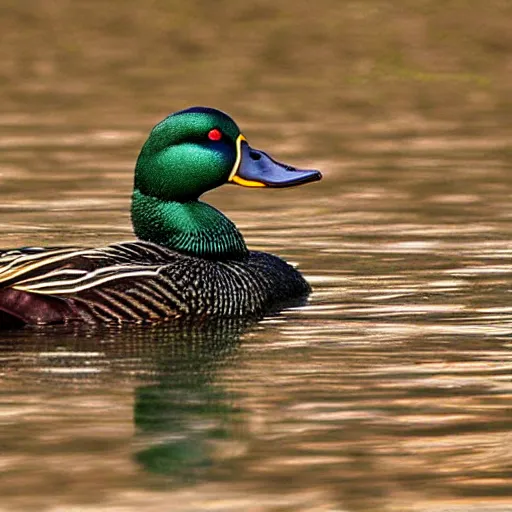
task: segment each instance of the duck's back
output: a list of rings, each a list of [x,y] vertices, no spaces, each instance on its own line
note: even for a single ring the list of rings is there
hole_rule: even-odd
[[[0,253],[0,327],[8,327],[17,323],[34,324],[63,323],[71,321],[132,322],[156,321],[189,316],[206,317],[237,317],[261,315],[278,304],[307,295],[311,289],[299,272],[278,257],[266,253],[251,251],[246,259],[220,262],[181,254],[152,243],[138,241],[116,244],[99,249],[57,248],[48,249],[26,248]]]

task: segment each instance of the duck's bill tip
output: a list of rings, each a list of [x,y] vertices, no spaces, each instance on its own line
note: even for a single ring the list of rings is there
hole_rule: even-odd
[[[272,188],[283,188],[297,186],[321,180],[323,175],[318,170],[300,169],[293,168],[289,166],[286,166],[286,170],[276,174],[272,179],[268,179],[265,185]]]

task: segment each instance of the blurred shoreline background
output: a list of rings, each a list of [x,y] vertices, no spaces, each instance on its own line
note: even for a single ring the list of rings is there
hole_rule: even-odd
[[[2,108],[4,113],[31,108],[48,115],[61,109],[114,120],[118,114],[136,113],[161,116],[164,105],[171,111],[196,103],[207,103],[262,119],[279,118],[280,114],[298,121],[366,122],[370,119],[392,119],[405,115],[469,122],[505,121],[511,115],[512,39],[509,22],[512,15],[512,5],[503,0],[485,2],[452,0],[352,1],[320,0],[316,2],[259,0],[250,2],[192,0],[188,2],[154,0],[143,3],[129,0],[106,3],[99,1],[53,0],[46,2],[5,0],[0,8]]]

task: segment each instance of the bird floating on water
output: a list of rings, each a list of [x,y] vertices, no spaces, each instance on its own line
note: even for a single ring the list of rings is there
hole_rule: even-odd
[[[142,148],[136,164],[131,214],[136,241],[117,243],[101,248],[66,247],[29,247],[0,251],[0,327],[6,328],[29,324],[154,322],[187,317],[229,318],[258,316],[287,301],[307,296],[311,288],[298,271],[277,256],[248,249],[239,230],[223,213],[199,199],[203,193],[226,183],[233,183],[247,187],[289,187],[320,180],[320,171],[298,169],[278,162],[264,152],[251,148],[235,122],[225,113],[212,108],[193,107],[170,115],[154,127]]]

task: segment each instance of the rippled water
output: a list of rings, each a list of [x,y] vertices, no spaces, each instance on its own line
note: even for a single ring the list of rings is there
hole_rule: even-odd
[[[179,10],[170,35],[177,68],[166,68],[167,57],[134,52],[166,41],[162,24],[148,14],[166,8],[155,1],[148,12],[127,1],[126,17],[100,4],[81,9],[64,0],[31,9],[14,4],[3,10],[4,33],[9,35],[3,73],[10,78],[1,94],[5,108],[0,115],[0,247],[63,244],[99,245],[132,237],[128,214],[134,159],[150,127],[169,112],[193,103],[207,103],[233,112],[252,145],[297,165],[322,168],[322,183],[281,191],[250,190],[226,185],[204,197],[235,220],[252,248],[271,251],[297,263],[315,289],[307,306],[285,311],[254,324],[226,323],[121,329],[46,328],[3,333],[0,337],[0,510],[512,511],[512,159],[506,87],[499,80],[512,46],[498,9],[480,31],[477,18],[486,13],[469,11],[448,3],[452,12],[407,7],[395,18],[399,3],[372,3],[374,10],[351,4],[344,16],[352,17],[340,33],[333,16],[337,6],[325,0],[316,23],[304,24],[305,3],[290,18],[305,40],[287,39],[294,32],[277,7],[262,1],[258,9],[232,8],[230,21],[247,37],[234,59],[243,73],[234,82],[232,64],[223,46],[216,70],[211,68],[212,42],[219,33],[205,19],[214,15],[201,1]],[[408,43],[413,56],[409,76],[395,68],[366,72],[365,61],[391,42],[393,31],[358,53],[358,42],[371,40],[369,29],[380,16]],[[331,48],[339,48],[355,75],[334,91],[333,70],[311,85],[307,67],[294,66],[296,43],[310,67],[315,61],[308,53],[314,43],[325,66]],[[418,35],[429,23],[450,28],[439,54]],[[431,62],[454,62],[450,80],[440,70],[436,80],[410,74]],[[176,28],[195,13],[207,10],[200,22],[211,29],[194,38]],[[260,44],[253,33],[246,33],[247,20],[264,29]],[[284,66],[288,73],[267,83],[264,79]],[[221,71],[230,75],[227,86],[212,79]],[[80,55],[94,71],[70,57]],[[463,17],[468,25],[449,24]],[[64,19],[70,30],[58,32]]]

